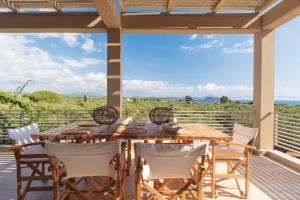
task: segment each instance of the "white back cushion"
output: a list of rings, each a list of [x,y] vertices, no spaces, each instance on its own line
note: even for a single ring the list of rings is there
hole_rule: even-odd
[[[142,143],[138,143],[137,150],[137,155],[145,159],[150,168],[150,172],[149,177],[143,177],[145,178],[154,179],[177,178],[191,178],[191,171],[192,165],[196,160],[199,157],[208,153],[208,146],[209,146],[207,142],[202,142],[197,144],[162,144]]]
[[[73,177],[94,176],[107,176],[115,178],[116,173],[115,166],[110,163],[114,156],[121,153],[121,141],[108,141],[110,142],[92,143],[81,144],[67,143],[60,143],[46,142],[45,145],[46,150],[48,153],[48,155],[54,156],[58,159],[63,162],[66,168],[67,175],[65,179]]]
[[[31,137],[32,134],[37,133],[39,132],[39,128],[37,124],[35,123],[33,123],[27,126],[15,129],[8,129],[8,134],[9,138],[13,140],[18,144],[22,145],[24,144],[33,143],[34,141]]]

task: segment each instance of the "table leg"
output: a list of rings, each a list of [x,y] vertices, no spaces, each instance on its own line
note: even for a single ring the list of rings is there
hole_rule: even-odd
[[[211,174],[211,197],[214,198],[215,198],[216,194],[215,189],[216,184],[215,186],[215,145],[216,144],[212,143],[212,151],[211,166],[211,171],[212,169]]]
[[[131,147],[132,143],[131,139],[128,139],[127,150],[127,168],[126,173],[127,171],[127,175],[128,177],[130,173],[131,159]]]

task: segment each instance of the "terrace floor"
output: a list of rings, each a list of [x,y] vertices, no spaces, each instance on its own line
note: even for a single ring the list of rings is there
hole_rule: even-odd
[[[251,174],[250,195],[249,199],[254,200],[267,200],[271,199],[276,200],[300,200],[300,174],[290,170],[285,167],[274,162],[264,157],[258,156],[253,156],[251,162]],[[0,200],[12,200],[16,199],[16,188],[15,165],[13,154],[6,152],[0,152]],[[217,188],[219,200],[226,200],[241,199],[234,180],[217,180],[218,187]],[[135,199],[134,180],[133,172],[129,177],[126,177],[125,200],[131,200]],[[26,199],[45,200],[51,200],[51,192],[28,193],[28,194]],[[210,191],[209,177],[205,182],[205,187],[204,187],[206,199],[209,199]],[[226,169],[226,166],[217,165],[217,170],[221,170]]]

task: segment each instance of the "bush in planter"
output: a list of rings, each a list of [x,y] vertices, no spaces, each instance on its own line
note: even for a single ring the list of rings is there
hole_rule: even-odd
[[[61,101],[62,97],[61,95],[55,92],[51,91],[44,90],[42,91],[36,91],[32,93],[29,97],[30,100],[36,102],[42,102],[55,103]]]

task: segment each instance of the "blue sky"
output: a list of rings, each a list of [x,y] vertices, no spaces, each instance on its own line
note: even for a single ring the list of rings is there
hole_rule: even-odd
[[[125,96],[181,96],[190,95],[197,97],[212,95],[220,96],[225,95],[232,97],[248,99],[252,99],[253,69],[253,35],[201,35],[123,34],[123,87]],[[42,89],[49,89],[65,94],[90,94],[105,95],[106,89],[106,34],[73,34],[52,33],[50,34],[0,34],[0,90],[8,90],[13,91],[27,80],[33,80],[26,92]],[[291,99],[295,97],[300,97],[299,79],[300,69],[300,16],[276,30],[276,85],[275,92],[278,99]]]

